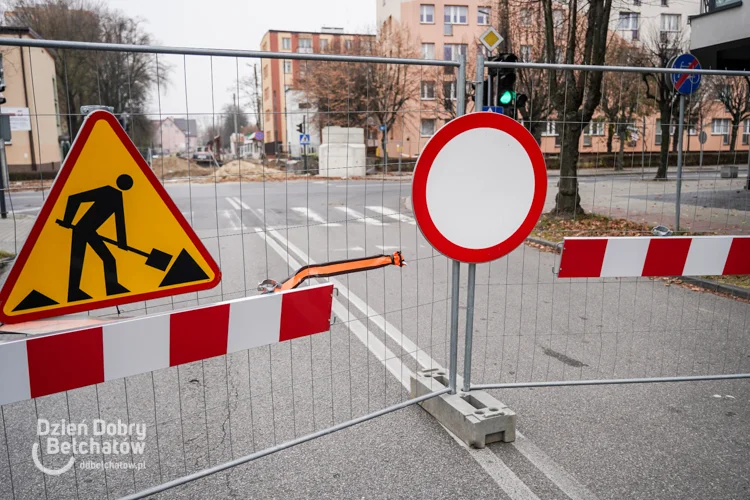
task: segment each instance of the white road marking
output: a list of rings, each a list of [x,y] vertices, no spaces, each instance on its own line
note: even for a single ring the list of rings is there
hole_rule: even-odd
[[[410,377],[414,374],[411,370],[403,366],[399,358],[389,349],[356,318],[350,315],[348,311],[339,300],[333,298],[333,312],[347,327],[371,352],[377,359],[385,364],[387,368],[402,384],[408,390],[410,386]],[[255,228],[258,235],[262,239],[293,269],[299,269],[302,265],[292,257],[273,239],[266,239],[261,233],[261,228]]]
[[[246,225],[242,224],[237,213],[233,210],[221,210],[222,215],[229,223],[232,229],[237,231],[246,230]]]
[[[386,207],[380,206],[367,206],[366,209],[370,210],[397,221],[407,223],[412,225],[416,225],[416,221],[411,217],[400,213],[396,211]]]
[[[37,211],[41,210],[41,207],[31,207],[33,208],[28,208],[16,210],[9,211],[9,213],[24,213]]]
[[[596,496],[537,447],[517,430],[517,441],[511,444],[572,500],[596,500]],[[399,345],[424,368],[443,368],[393,325],[385,319],[361,299],[350,291],[337,280],[332,278],[330,282],[338,289],[340,295],[347,299],[351,305],[358,309],[381,330]],[[487,448],[483,450],[473,450],[470,454],[505,492],[512,498],[537,499],[533,493],[497,455]],[[275,230],[269,230],[269,234],[290,251],[309,264],[315,263],[295,245],[287,240]],[[274,249],[280,257],[288,262],[293,270],[300,267],[278,244]],[[409,379],[397,376],[407,390],[409,390]],[[397,363],[401,364],[400,358],[396,358]],[[350,320],[342,318],[346,323]],[[262,234],[258,233],[262,239]],[[394,371],[389,367],[389,371]]]
[[[244,209],[246,210],[250,210],[250,206],[248,205],[239,198],[237,197],[233,197],[232,199],[240,206]]]
[[[357,252],[364,251],[363,247],[356,246],[354,247],[346,248],[334,249],[331,251],[338,252]]]
[[[385,225],[382,222],[370,217],[367,217],[363,214],[352,209],[348,207],[336,206],[334,208],[346,214],[353,219],[362,222],[366,224],[377,226],[381,226]]]
[[[240,209],[240,205],[231,198],[227,197],[226,196],[226,200],[235,210],[239,210]]]
[[[402,247],[396,246],[391,246],[375,245],[375,247],[385,252],[392,250],[398,250]]]
[[[342,225],[338,223],[328,223],[325,218],[324,218],[316,212],[305,207],[292,207],[291,210],[303,216],[316,223],[316,225],[327,227],[339,227]]]

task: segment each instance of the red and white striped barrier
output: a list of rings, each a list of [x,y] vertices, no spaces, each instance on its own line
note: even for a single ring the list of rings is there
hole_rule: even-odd
[[[564,238],[558,278],[566,278],[677,276],[700,276],[750,274],[750,236],[699,236],[695,237],[604,237]]]
[[[0,344],[0,405],[61,392],[107,381],[219,356],[234,352],[329,331],[332,305],[333,284],[325,284],[290,291],[235,300],[212,305],[107,324],[102,326],[31,338]]]

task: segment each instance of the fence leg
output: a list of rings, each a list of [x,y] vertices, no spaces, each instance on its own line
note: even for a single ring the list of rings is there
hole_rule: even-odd
[[[452,270],[451,318],[450,331],[450,348],[449,371],[449,386],[451,395],[456,393],[457,377],[457,353],[458,331],[459,299],[460,261],[453,261]]]
[[[472,355],[473,339],[474,306],[475,290],[476,264],[471,263],[468,268],[467,312],[466,317],[465,346],[463,392],[470,392]]]
[[[680,231],[681,194],[682,172],[682,156],[684,120],[685,96],[681,94],[679,108],[678,139],[677,174],[676,197],[676,214],[675,231]]]

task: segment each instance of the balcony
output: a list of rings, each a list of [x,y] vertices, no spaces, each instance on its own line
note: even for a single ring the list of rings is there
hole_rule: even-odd
[[[690,50],[699,60],[703,68],[714,68],[736,70],[741,70],[750,67],[750,39],[747,28],[750,24],[750,2],[741,0],[703,0],[701,7],[702,13],[695,16],[690,16],[689,20],[691,31]]]

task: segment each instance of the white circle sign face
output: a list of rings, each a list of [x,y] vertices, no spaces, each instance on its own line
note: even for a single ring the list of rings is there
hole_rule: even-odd
[[[530,159],[522,145],[506,132],[491,128],[476,128],[459,134],[441,149],[434,161],[427,182],[427,202],[433,222],[440,233],[451,241],[461,241],[463,246],[470,249],[481,249],[498,245],[513,235],[523,223],[532,205],[534,196],[534,174]],[[483,150],[494,150],[500,149],[504,152],[489,161]],[[493,222],[482,226],[484,230],[478,230],[472,220],[488,220]],[[466,168],[458,169],[454,165],[461,165]]]
[[[444,126],[430,139],[420,156],[414,174],[412,197],[415,216],[423,234],[435,249],[452,259],[472,263],[485,262],[502,257],[517,247],[530,233],[542,212],[547,188],[546,168],[541,150],[532,135],[518,122],[498,113],[473,113],[453,120]]]

